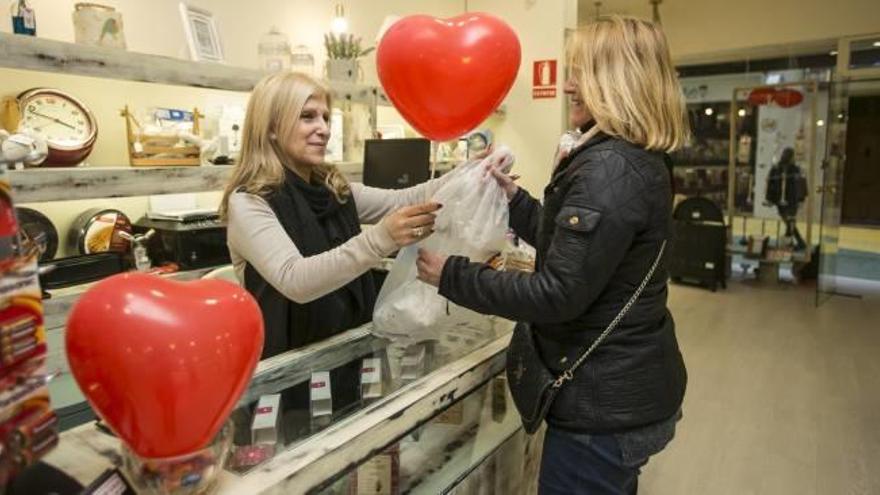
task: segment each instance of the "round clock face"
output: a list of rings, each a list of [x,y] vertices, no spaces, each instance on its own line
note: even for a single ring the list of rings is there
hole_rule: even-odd
[[[83,104],[71,96],[59,91],[50,89],[35,89],[26,92],[20,96],[19,101],[21,112],[21,125],[27,128],[38,132],[47,138],[50,148],[73,151],[89,147],[95,140],[97,129],[93,115]]]

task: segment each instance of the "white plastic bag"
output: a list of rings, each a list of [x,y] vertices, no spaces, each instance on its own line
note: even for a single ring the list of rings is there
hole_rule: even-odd
[[[419,246],[442,254],[467,256],[473,261],[485,261],[504,248],[508,226],[508,208],[506,195],[493,176],[485,177],[485,163],[501,156],[509,167],[513,159],[508,150],[501,148],[486,159],[467,163],[450,172],[453,176],[433,195],[432,200],[443,205],[437,215],[434,234],[418,244],[409,246],[401,250],[379,293],[373,316],[373,330],[376,335],[400,342],[416,342],[438,338],[446,329],[469,320],[473,313],[452,303],[438,294],[438,289],[418,280],[416,262]]]

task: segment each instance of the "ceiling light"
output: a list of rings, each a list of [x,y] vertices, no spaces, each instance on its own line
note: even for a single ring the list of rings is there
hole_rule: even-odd
[[[741,117],[745,117],[747,112],[746,111],[745,109],[739,109],[738,112],[738,116]]]
[[[816,125],[819,127],[821,127],[825,125],[825,124],[824,120],[820,119],[816,121]]]
[[[837,50],[833,50],[829,52],[830,57],[831,56],[836,56],[838,55],[838,51]]]
[[[875,41],[874,43],[873,41],[873,46],[876,47],[880,48],[880,41]]]
[[[713,108],[709,107],[705,109],[705,115],[710,116],[711,116],[715,113],[714,112]]]
[[[337,4],[335,8],[335,15],[331,22],[331,31],[336,34],[342,34],[348,32],[348,22],[344,15],[344,9],[342,4]]]

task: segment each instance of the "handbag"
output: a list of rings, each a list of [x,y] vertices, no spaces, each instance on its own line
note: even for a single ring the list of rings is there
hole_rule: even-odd
[[[663,255],[666,245],[665,239],[661,245],[657,256],[641,284],[616,316],[578,359],[560,375],[556,376],[549,370],[539,355],[531,328],[526,324],[520,324],[516,326],[507,351],[506,373],[514,403],[521,416],[524,430],[531,435],[539,429],[555,399],[564,385],[573,379],[575,372],[603,340],[609,335],[625,316],[637,300],[652,277]]]

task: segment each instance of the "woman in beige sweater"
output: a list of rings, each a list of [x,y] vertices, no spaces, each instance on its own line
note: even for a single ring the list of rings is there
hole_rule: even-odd
[[[243,132],[241,159],[225,192],[220,208],[228,223],[228,245],[237,277],[259,302],[263,313],[266,334],[264,358],[332,336],[370,321],[377,292],[371,269],[390,254],[431,234],[438,204],[424,203],[443,179],[400,191],[377,189],[349,183],[335,167],[323,161],[329,136],[330,89],[306,75],[288,72],[269,75],[257,84],[249,100]],[[374,224],[361,231],[361,224]]]

